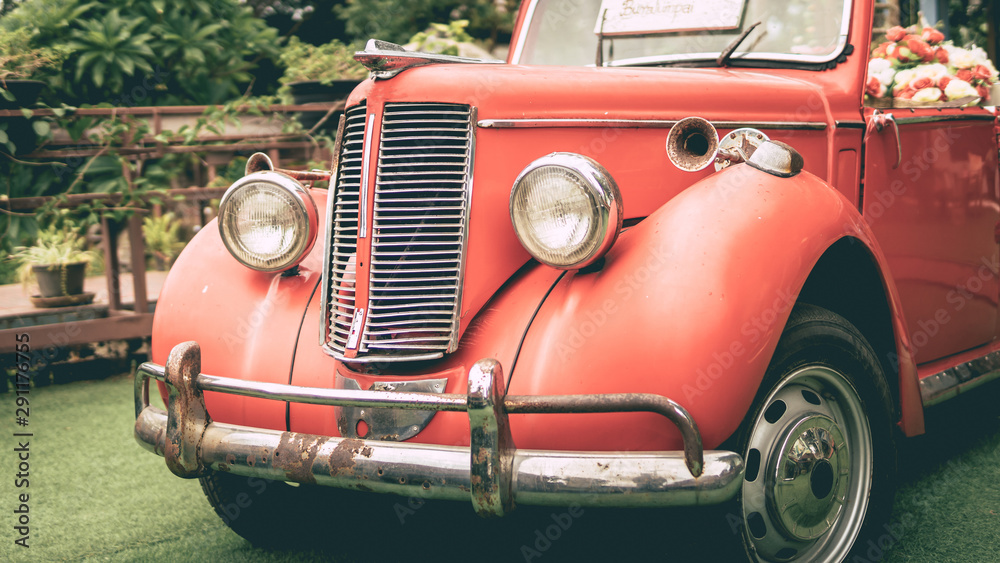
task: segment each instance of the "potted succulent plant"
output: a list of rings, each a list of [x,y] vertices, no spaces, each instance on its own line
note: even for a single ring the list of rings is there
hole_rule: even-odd
[[[36,101],[45,83],[31,78],[37,76],[41,69],[56,67],[62,62],[62,55],[59,51],[45,47],[31,47],[30,30],[25,28],[10,30],[0,28],[0,102],[0,107],[7,109],[18,107],[27,107]]]
[[[59,66],[63,57],[60,52],[49,48],[33,48],[30,44],[30,30],[23,28],[14,30],[0,29],[0,109],[25,108],[34,104],[40,95],[45,85],[42,81],[32,79],[43,69]],[[35,148],[38,131],[27,116],[4,117],[0,126],[0,145],[12,152],[27,153]]]
[[[87,265],[95,256],[94,252],[85,249],[85,239],[72,227],[60,229],[53,225],[40,232],[35,245],[30,247],[19,247],[11,257],[20,262],[19,276],[25,287],[33,280],[37,281],[40,295],[31,297],[36,306],[55,306],[86,303],[93,299],[93,294],[84,293],[83,284]]]
[[[318,46],[305,43],[293,36],[282,52],[279,60],[287,68],[284,74],[279,80],[282,85],[278,92],[284,102],[298,105],[343,100],[363,80],[367,77],[367,70],[353,59],[354,53],[363,48],[356,45],[350,45],[337,40]],[[323,112],[311,112],[298,118],[306,129],[311,128],[322,116]],[[327,123],[336,126],[336,120],[327,119]]]

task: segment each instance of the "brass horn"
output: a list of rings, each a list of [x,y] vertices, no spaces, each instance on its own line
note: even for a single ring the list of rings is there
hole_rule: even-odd
[[[681,170],[692,172],[704,169],[715,160],[719,147],[719,137],[716,129],[708,120],[698,117],[688,117],[679,121],[670,129],[666,142],[666,152],[671,162]]]
[[[265,154],[261,152],[257,152],[250,156],[245,167],[245,175],[260,171],[271,171],[275,169],[270,158]]]

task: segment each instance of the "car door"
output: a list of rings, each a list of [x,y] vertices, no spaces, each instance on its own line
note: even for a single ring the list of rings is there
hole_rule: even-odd
[[[916,360],[920,364],[990,342],[996,333],[1000,255],[998,251],[998,158],[995,114],[981,107],[959,108],[916,108],[866,109],[866,125],[862,211],[885,253],[900,294]]]

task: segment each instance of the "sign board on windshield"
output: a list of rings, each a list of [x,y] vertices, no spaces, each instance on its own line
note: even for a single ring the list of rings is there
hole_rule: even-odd
[[[594,33],[610,36],[621,35],[642,35],[688,31],[738,29],[744,10],[746,0],[603,0]]]

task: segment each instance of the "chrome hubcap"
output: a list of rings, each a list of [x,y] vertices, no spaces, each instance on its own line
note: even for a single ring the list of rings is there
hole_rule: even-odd
[[[776,463],[775,472],[767,476],[773,481],[767,488],[772,494],[771,506],[775,511],[776,520],[788,535],[803,541],[816,539],[828,531],[838,517],[846,499],[850,458],[841,430],[834,421],[824,416],[815,416],[802,419],[790,429],[782,446],[780,455],[775,457]]]
[[[786,377],[768,396],[751,432],[746,453],[747,468],[742,489],[742,509],[746,530],[757,559],[765,561],[786,561],[794,559],[814,561],[841,561],[846,557],[863,523],[871,481],[872,458],[871,434],[864,408],[853,386],[837,371],[825,366],[802,368]]]

